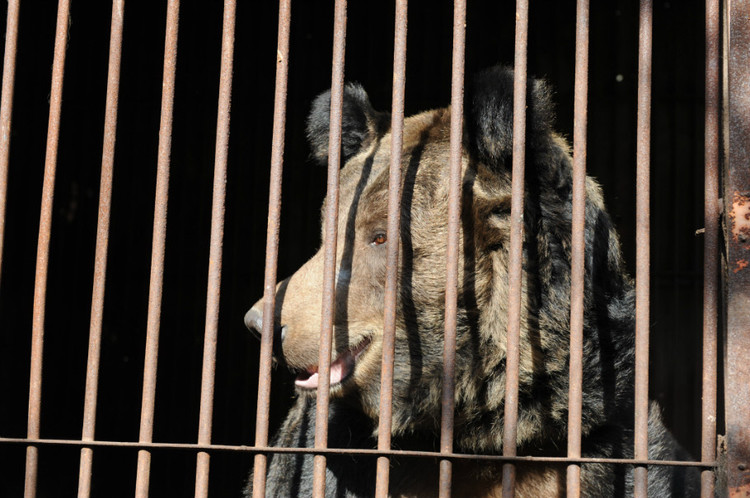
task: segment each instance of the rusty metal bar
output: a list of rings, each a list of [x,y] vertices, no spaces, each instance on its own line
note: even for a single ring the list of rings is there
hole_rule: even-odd
[[[568,428],[568,457],[581,457],[581,436],[583,364],[583,337],[585,250],[586,154],[587,118],[589,14],[589,0],[579,0],[577,4],[576,19],[576,37],[574,113],[573,186],[572,192],[571,255],[570,366]],[[580,496],[580,464],[570,464],[567,469],[567,498],[576,498]]]
[[[139,441],[152,442],[161,308],[167,216],[168,191],[175,78],[179,11],[179,0],[169,0],[167,11],[161,113],[159,136],[155,206],[152,247],[152,257],[149,294],[142,402]],[[148,496],[150,473],[150,451],[140,450],[138,456],[138,462],[136,484],[136,498],[144,498]]]
[[[458,288],[458,269],[461,190],[461,175],[465,52],[466,0],[455,0],[454,5],[452,67],[450,145],[450,169],[448,203],[446,290],[445,295],[445,316],[441,413],[441,427],[440,450],[441,454],[453,452],[455,389],[455,360]],[[439,497],[446,498],[451,497],[452,479],[452,461],[444,458],[440,460],[439,483]]]
[[[19,0],[9,0],[8,5],[6,25],[6,34],[2,83],[2,95],[0,99],[0,278],[1,276],[4,234],[8,171],[10,143],[10,134],[13,102],[18,25]]]
[[[84,408],[82,435],[82,441],[93,441],[95,434],[95,430],[103,309],[106,277],[107,257],[112,190],[113,167],[115,150],[122,40],[124,9],[124,0],[113,0],[112,7],[109,61],[105,116],[99,201],[99,206],[91,312]],[[87,498],[90,494],[93,458],[93,449],[86,447],[81,449],[78,497]]]
[[[724,182],[725,241],[727,254],[726,295],[725,421],[727,450],[726,467],[728,494],[731,498],[750,495],[750,385],[750,364],[748,360],[750,356],[750,167],[750,85],[750,0],[734,0],[725,4],[727,19],[728,46],[724,56],[727,62],[727,96],[725,102],[728,143]]]
[[[40,434],[40,419],[44,330],[48,266],[55,178],[60,124],[64,71],[69,22],[69,0],[59,0],[58,7],[51,88],[47,141],[37,253],[33,311],[31,355],[29,399],[27,434],[28,438],[38,438]],[[28,446],[26,455],[25,498],[34,498],[36,494],[38,452],[36,446]]]
[[[270,396],[275,300],[281,206],[281,197],[285,128],[291,7],[291,0],[279,0],[279,13],[274,106],[272,149],[270,171],[269,200],[264,284],[263,313],[259,369],[259,381],[257,403],[255,445],[265,446],[268,442]],[[253,498],[265,498],[267,458],[265,454],[257,454],[254,459],[253,486]]]
[[[339,193],[339,173],[341,149],[341,130],[344,82],[344,69],[347,4],[346,0],[336,0],[334,9],[334,32],[328,161],[328,177],[324,237],[324,262],[322,310],[318,375],[319,379],[317,398],[314,447],[318,449],[327,447],[328,431],[328,418],[330,379],[330,368],[334,319]],[[323,498],[325,494],[325,481],[326,457],[322,454],[316,454],[314,458],[313,493],[314,498]]]
[[[648,459],[648,376],[649,352],[650,260],[650,135],[651,89],[652,21],[652,0],[641,0],[640,5],[638,92],[637,128],[636,235],[636,289],[635,398],[635,433],[634,454],[636,459]],[[647,467],[637,465],[634,471],[634,494],[636,498],[647,498]]]
[[[396,312],[396,300],[398,293],[398,281],[401,180],[401,162],[403,138],[407,20],[408,0],[396,0],[395,19],[392,107],[391,134],[391,156],[389,174],[388,218],[387,235],[387,259],[384,309],[383,349],[381,371],[380,406],[378,434],[378,450],[389,450],[391,446],[392,404],[395,346]],[[388,497],[390,459],[384,455],[377,459],[376,485],[375,496],[379,498]]]
[[[224,229],[224,214],[226,194],[227,168],[234,45],[236,4],[235,0],[225,0],[224,5],[219,96],[218,104],[213,195],[206,312],[203,354],[201,395],[198,440],[198,444],[210,444],[212,429],[216,353],[220,302],[223,233]],[[195,498],[207,498],[208,494],[210,456],[206,451],[197,454],[195,494]]]
[[[718,327],[719,255],[719,116],[720,109],[719,88],[719,0],[706,0],[706,44],[705,131],[704,256],[703,327],[702,433],[701,459],[716,458],[717,374]],[[715,478],[713,469],[704,469],[701,474],[701,498],[710,498],[714,496],[714,486]]]
[[[506,375],[503,442],[503,456],[516,456],[517,423],[518,415],[518,389],[520,354],[519,348],[520,336],[521,302],[523,253],[522,249],[524,234],[523,218],[526,121],[527,56],[528,24],[528,0],[519,0],[516,4],[516,30],[515,34],[513,128],[510,244],[509,253],[509,301],[506,358]],[[515,491],[515,464],[505,463],[503,467],[503,497],[513,498]]]
[[[716,461],[703,462],[674,460],[641,460],[625,458],[595,458],[589,457],[577,458],[542,456],[519,456],[507,457],[500,455],[452,453],[446,454],[433,451],[405,450],[386,450],[355,448],[304,448],[257,446],[185,443],[104,441],[100,440],[85,442],[80,440],[9,438],[0,438],[0,443],[47,446],[86,446],[131,449],[147,448],[155,450],[210,451],[274,454],[312,454],[386,456],[418,458],[447,458],[458,461],[480,461],[534,463],[552,463],[561,464],[573,462],[580,463],[639,465],[654,465],[674,467],[695,467],[714,468],[718,465]]]

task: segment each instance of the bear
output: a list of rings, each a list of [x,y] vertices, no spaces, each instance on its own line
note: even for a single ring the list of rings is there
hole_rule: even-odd
[[[513,69],[497,65],[481,72],[466,83],[462,145],[458,309],[456,334],[454,452],[501,455],[503,442],[507,321],[513,104]],[[386,226],[391,138],[389,113],[375,111],[360,84],[345,85],[343,105],[337,256],[328,447],[376,449],[377,440],[386,264]],[[527,116],[517,449],[519,455],[565,456],[568,411],[572,173],[570,146],[553,128],[554,115],[551,92],[545,81],[528,77]],[[449,163],[450,108],[427,111],[405,119],[403,132],[399,262],[393,395],[392,448],[436,451],[439,444],[444,326]],[[633,458],[635,292],[632,279],[626,273],[617,234],[596,181],[586,177],[582,456],[605,458]],[[275,437],[274,446],[310,448],[314,439],[323,256],[322,249],[290,277],[277,285],[274,325],[274,360],[295,374],[296,401]],[[326,475],[326,496],[366,497],[375,495],[375,455],[328,455]],[[268,459],[266,497],[310,496],[312,492],[312,454],[270,454]],[[389,496],[437,496],[438,460],[430,458],[391,457]],[[502,463],[464,459],[454,462],[453,496],[501,496]],[[581,465],[581,495],[588,497],[633,496],[633,466],[589,463]],[[517,465],[516,497],[565,496],[565,464],[559,463]],[[653,465],[648,472],[648,496],[695,496],[698,490],[698,469]],[[308,120],[307,134],[314,160],[327,164],[330,91],[315,98]],[[675,460],[688,457],[665,427],[654,402],[648,409],[649,458]],[[245,325],[260,335],[263,299],[246,312]],[[252,496],[252,475],[245,496]]]

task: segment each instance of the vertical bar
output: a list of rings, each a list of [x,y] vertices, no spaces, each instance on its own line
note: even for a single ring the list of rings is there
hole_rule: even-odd
[[[318,449],[327,448],[330,369],[334,311],[339,192],[339,177],[342,109],[344,84],[344,68],[347,4],[346,0],[336,0],[334,16],[334,38],[332,72],[327,193],[324,239],[324,265],[322,310],[319,361],[319,385],[317,393],[315,436],[314,447]],[[313,493],[314,498],[322,498],[325,494],[325,482],[326,456],[317,453],[314,458]]]
[[[263,307],[263,320],[261,341],[255,441],[255,446],[268,446],[271,369],[272,361],[275,296],[281,201],[281,193],[285,129],[289,44],[291,12],[291,0],[279,0],[279,11],[276,73],[271,164],[270,169],[269,201]],[[253,498],[265,498],[265,481],[267,462],[267,455],[258,453],[254,459],[253,486]]]
[[[719,257],[719,143],[719,5],[718,0],[706,0],[706,66],[705,111],[705,134],[704,253],[703,326],[703,365],[702,428],[701,461],[714,461],[716,457],[717,358],[718,342],[717,325],[718,307],[719,271],[718,265]],[[714,470],[705,468],[701,474],[701,498],[709,498],[714,496]]]
[[[394,367],[396,318],[396,299],[397,295],[400,218],[401,162],[403,138],[405,80],[407,18],[407,0],[396,0],[395,19],[391,137],[391,157],[389,175],[388,217],[387,236],[387,262],[384,307],[383,353],[381,371],[380,408],[378,434],[378,450],[391,450],[392,400],[392,394]],[[388,494],[390,459],[385,456],[379,456],[377,462],[376,485],[375,497],[386,498]]]
[[[201,395],[199,423],[198,444],[211,444],[211,438],[214,394],[215,367],[220,299],[222,256],[222,248],[226,191],[229,132],[236,5],[235,0],[225,0],[224,7],[220,79],[218,107],[212,211],[205,330],[204,339]],[[207,498],[208,494],[210,455],[206,452],[199,452],[197,456],[195,494],[195,498]]]
[[[166,26],[161,113],[158,154],[156,191],[152,248],[152,259],[150,280],[144,372],[139,442],[152,442],[160,323],[166,234],[168,191],[173,109],[177,47],[179,0],[169,0]],[[139,450],[136,484],[136,498],[144,498],[148,496],[151,453],[147,450]]]
[[[445,455],[453,452],[455,388],[455,359],[457,318],[459,233],[461,193],[461,174],[465,54],[466,0],[455,0],[454,4],[452,68],[450,145],[450,167],[448,207],[447,261],[445,303],[445,320],[444,339],[440,452]],[[439,484],[439,497],[446,498],[451,497],[452,479],[452,460],[443,457],[440,461]]]
[[[6,34],[2,83],[2,94],[0,102],[0,278],[1,276],[4,234],[8,171],[11,123],[13,102],[18,24],[19,0],[9,0],[8,5],[6,27]]]
[[[510,298],[508,314],[507,347],[503,447],[503,456],[516,456],[517,425],[518,413],[518,383],[520,356],[519,352],[523,255],[522,248],[524,235],[523,216],[526,118],[528,12],[528,0],[519,0],[516,4],[516,21],[514,69],[513,151],[512,167],[510,244],[509,253],[509,288]],[[503,467],[503,497],[513,498],[515,491],[515,465],[507,462]]]
[[[124,0],[113,0],[112,7],[109,61],[102,159],[99,201],[99,206],[91,312],[86,381],[82,435],[82,441],[94,441],[95,429],[103,308],[105,288],[110,217],[118,103],[124,6]],[[90,494],[93,452],[92,448],[82,448],[80,457],[78,498],[87,498]]]
[[[748,360],[750,356],[750,166],[750,85],[750,0],[734,0],[725,4],[727,11],[728,49],[726,53],[728,94],[725,104],[729,140],[725,174],[724,191],[727,257],[726,288],[727,303],[725,383],[725,414],[727,451],[726,468],[729,498],[750,496],[750,386],[750,364]]]
[[[589,0],[577,0],[576,25],[575,85],[574,94],[574,131],[571,253],[570,367],[568,429],[568,458],[579,458],[581,454],[583,335],[584,293],[585,209],[587,110],[588,49],[589,29]],[[576,498],[580,497],[580,464],[570,464],[567,468],[567,498]]]
[[[65,58],[69,21],[69,0],[59,0],[58,7],[51,88],[50,105],[40,221],[37,253],[33,311],[31,357],[29,399],[27,437],[32,440],[40,437],[40,416],[44,327],[49,252],[55,179],[61,110]],[[36,446],[28,446],[26,458],[25,498],[33,498],[36,494],[38,452]]]
[[[648,374],[649,352],[650,258],[650,131],[651,85],[652,23],[652,0],[641,0],[640,5],[638,92],[637,128],[636,237],[636,296],[635,393],[635,432],[634,455],[636,459],[648,459]],[[634,468],[634,494],[636,498],[646,498],[648,485],[647,478],[647,466],[641,465]]]

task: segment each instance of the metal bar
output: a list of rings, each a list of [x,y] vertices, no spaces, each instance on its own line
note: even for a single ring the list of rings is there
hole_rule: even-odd
[[[362,449],[358,448],[301,448],[258,446],[182,443],[104,441],[98,440],[87,442],[79,440],[10,438],[0,438],[1,444],[31,444],[43,446],[83,446],[134,449],[145,448],[157,450],[211,451],[250,453],[351,455],[384,456],[419,458],[448,458],[459,461],[479,461],[535,463],[581,463],[637,465],[654,465],[684,467],[699,467],[714,468],[718,465],[716,461],[700,462],[694,461],[652,460],[641,460],[621,458],[577,458],[538,456],[519,456],[507,457],[500,455],[452,453],[445,454],[433,451]]]
[[[636,459],[648,459],[648,374],[649,352],[650,260],[650,131],[651,85],[652,23],[652,0],[641,0],[640,5],[638,92],[637,128],[636,235],[636,295],[635,392],[635,434],[634,453]],[[636,498],[647,498],[647,467],[638,465],[634,470],[634,494]]]
[[[159,137],[155,206],[152,247],[152,258],[149,291],[149,297],[142,400],[139,441],[152,442],[161,308],[166,234],[168,193],[172,124],[175,80],[179,10],[179,0],[169,0],[167,14],[162,92],[161,115]],[[150,473],[150,451],[140,450],[138,456],[138,462],[135,494],[137,498],[144,498],[148,496]]]
[[[520,354],[519,348],[520,336],[521,301],[524,227],[523,223],[526,114],[528,12],[528,0],[519,0],[516,4],[516,20],[514,69],[514,95],[512,163],[511,214],[509,260],[509,287],[510,299],[508,311],[508,321],[506,359],[506,375],[503,444],[503,456],[516,456],[517,423],[518,415],[518,389]],[[513,498],[515,491],[515,465],[506,462],[503,466],[503,497]]]
[[[586,155],[587,119],[589,12],[589,0],[577,1],[574,109],[574,132],[571,240],[571,291],[570,330],[570,369],[568,425],[568,457],[581,457],[582,393],[583,371],[583,337],[585,249]],[[580,465],[572,464],[567,467],[567,498],[576,498],[580,496]]]
[[[726,466],[728,494],[731,498],[750,495],[750,385],[750,364],[747,360],[750,356],[750,167],[750,85],[750,0],[734,0],[725,4],[727,17],[728,49],[725,53],[727,64],[727,97],[725,103],[728,144],[725,166],[724,188],[725,238],[727,259],[726,284],[726,314],[725,413],[727,451]]]
[[[259,381],[257,403],[255,445],[264,446],[268,443],[271,376],[276,289],[280,218],[281,212],[281,193],[285,131],[290,26],[291,16],[291,0],[279,0],[279,11],[273,129],[270,173],[269,200],[264,284],[263,315],[259,368]],[[265,498],[265,482],[267,459],[265,454],[257,454],[254,459],[253,486],[253,498]]]
[[[716,458],[717,373],[718,327],[719,253],[719,141],[719,4],[718,0],[706,0],[706,49],[705,132],[704,255],[703,332],[702,430],[701,459]],[[701,474],[701,498],[713,498],[715,477],[712,469],[704,469]]]
[[[451,97],[450,155],[449,198],[448,196],[447,258],[445,302],[445,316],[441,413],[441,427],[440,454],[453,453],[455,389],[455,361],[458,285],[459,227],[460,219],[463,116],[466,11],[466,0],[455,0],[454,5]],[[452,462],[448,459],[441,459],[439,475],[439,497],[446,498],[451,497],[452,479]]]
[[[65,60],[69,21],[69,0],[59,0],[58,7],[51,86],[50,104],[41,209],[37,253],[33,311],[31,355],[29,399],[27,434],[29,438],[38,438],[40,434],[40,418],[44,329],[47,280],[55,178],[57,158]],[[28,446],[26,455],[25,498],[32,498],[36,497],[36,490],[38,454],[36,446]]]
[[[2,94],[0,98],[0,276],[1,278],[6,205],[9,156],[14,87],[18,24],[19,0],[9,0],[7,14],[4,58],[2,84]]]
[[[387,236],[387,261],[384,309],[383,349],[381,371],[380,406],[378,434],[378,450],[388,450],[391,446],[392,404],[395,346],[396,312],[396,300],[398,293],[398,267],[400,223],[401,163],[403,137],[407,20],[408,0],[396,0],[395,19],[391,135],[391,157],[389,175],[388,217]],[[383,456],[377,459],[376,485],[375,496],[379,498],[388,497],[390,458]]]
[[[198,440],[199,444],[210,444],[212,429],[216,354],[220,301],[222,257],[222,247],[224,228],[224,216],[226,193],[228,147],[229,140],[232,76],[234,45],[236,4],[235,0],[225,0],[224,7],[219,95],[218,104],[212,213],[205,329],[204,338],[201,395]],[[210,456],[204,451],[197,454],[195,494],[195,498],[207,498],[208,494]]]
[[[108,76],[99,199],[99,206],[90,325],[82,435],[82,441],[93,441],[95,434],[95,430],[103,309],[106,277],[107,259],[112,190],[113,168],[115,149],[119,88],[124,8],[124,0],[113,0],[112,9]],[[90,494],[93,458],[92,448],[82,448],[80,457],[78,498],[87,498]]]
[[[334,323],[335,287],[338,220],[339,188],[339,175],[341,144],[341,129],[344,83],[344,69],[347,4],[346,0],[336,0],[334,10],[334,32],[328,163],[328,178],[324,236],[324,264],[319,361],[317,399],[314,448],[318,449],[327,447],[331,352],[332,348],[332,334]],[[322,453],[314,456],[313,494],[314,498],[323,498],[325,494],[325,480],[326,458]]]

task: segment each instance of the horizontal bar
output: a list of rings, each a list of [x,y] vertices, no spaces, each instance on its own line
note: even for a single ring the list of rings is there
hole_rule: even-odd
[[[613,458],[595,458],[585,457],[577,458],[534,456],[512,456],[434,452],[430,451],[360,449],[348,448],[298,448],[259,446],[183,443],[112,441],[93,441],[50,439],[11,438],[0,438],[0,444],[14,444],[48,446],[63,446],[163,450],[213,451],[256,453],[291,454],[350,455],[403,457],[446,459],[469,461],[473,460],[524,463],[555,463],[610,464],[648,465],[713,468],[719,465],[714,461],[686,461]]]

